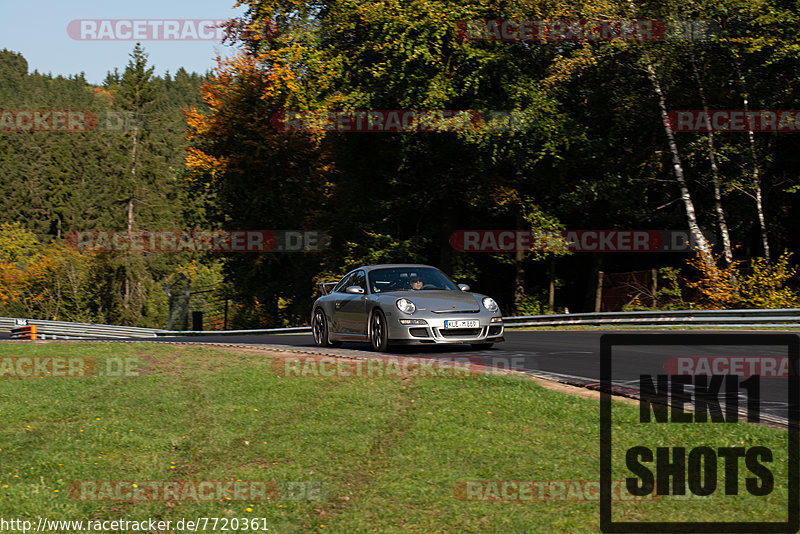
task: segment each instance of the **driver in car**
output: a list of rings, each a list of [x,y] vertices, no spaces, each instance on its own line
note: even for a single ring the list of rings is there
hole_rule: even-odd
[[[410,289],[413,290],[421,290],[423,286],[423,281],[418,277],[415,276],[410,279]]]

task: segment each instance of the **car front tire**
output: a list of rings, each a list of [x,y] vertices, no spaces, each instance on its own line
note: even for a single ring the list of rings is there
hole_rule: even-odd
[[[314,339],[316,345],[322,347],[337,347],[341,345],[341,342],[335,341],[330,341],[329,336],[328,327],[324,312],[321,308],[317,308],[314,314],[312,322],[312,332]]]
[[[375,309],[370,317],[369,328],[369,337],[373,350],[377,352],[385,352],[388,348],[388,334],[387,325],[384,313],[379,309]]]

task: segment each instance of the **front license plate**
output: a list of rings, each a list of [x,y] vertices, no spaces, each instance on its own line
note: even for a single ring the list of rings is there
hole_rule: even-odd
[[[480,325],[478,320],[444,320],[444,329],[457,328],[476,328]]]

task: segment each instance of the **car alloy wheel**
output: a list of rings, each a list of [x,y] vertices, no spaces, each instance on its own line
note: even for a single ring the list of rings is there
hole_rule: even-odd
[[[388,344],[388,333],[386,327],[386,322],[384,314],[381,310],[376,309],[373,313],[370,319],[370,340],[374,351],[381,352],[387,350]]]
[[[324,312],[319,308],[317,308],[314,314],[312,325],[312,331],[315,343],[318,346],[323,347],[327,346],[327,330]]]
[[[316,345],[322,347],[337,347],[341,346],[341,341],[333,341],[329,339],[329,334],[325,314],[321,308],[316,308],[312,322],[312,334]]]

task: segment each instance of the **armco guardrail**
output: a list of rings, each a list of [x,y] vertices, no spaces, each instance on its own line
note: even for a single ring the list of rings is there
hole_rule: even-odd
[[[20,326],[37,326],[37,339],[79,339],[102,338],[148,338],[178,336],[238,335],[279,334],[302,333],[311,333],[311,327],[297,327],[266,329],[214,331],[172,331],[164,329],[158,329],[86,323],[79,323],[33,319],[25,319],[0,317],[0,331],[10,332]],[[12,338],[18,337],[12,333]]]
[[[543,315],[533,316],[512,316],[503,318],[506,327],[598,326],[603,327],[625,326],[630,327],[677,326],[687,326],[733,328],[758,327],[800,328],[800,308],[784,309],[694,310],[612,312]],[[0,317],[0,331],[11,331],[15,326],[28,325],[37,325],[37,339],[109,338],[143,338],[193,336],[256,335],[271,334],[303,334],[312,332],[310,327],[297,327],[243,330],[209,331],[180,331],[108,325]]]
[[[557,326],[580,325],[593,326],[630,326],[634,327],[665,326],[742,327],[761,327],[770,326],[791,328],[800,327],[800,308],[789,309],[747,309],[725,310],[681,310],[659,311],[609,312],[503,317],[506,327]]]
[[[248,335],[271,334],[284,334],[311,333],[311,326],[305,326],[303,327],[293,327],[266,329],[238,330],[208,331],[160,331],[156,334],[160,337],[171,336],[207,336],[212,335],[216,336],[223,335]]]
[[[11,331],[20,326],[37,326],[37,339],[64,339],[87,338],[154,338],[161,330],[148,328],[121,326],[87,323],[80,323],[34,319],[23,319],[0,317],[0,331]],[[16,337],[13,333],[12,337]]]

